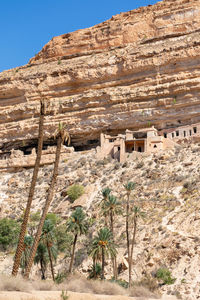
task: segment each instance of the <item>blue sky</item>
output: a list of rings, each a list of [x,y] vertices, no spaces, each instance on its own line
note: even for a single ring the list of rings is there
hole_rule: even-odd
[[[159,0],[99,0],[101,1],[93,0],[0,0],[0,38],[1,42],[0,51],[0,72],[4,70],[23,65],[27,63],[29,59],[35,55],[52,37],[77,30],[78,29],[89,27],[106,20],[112,17],[112,15],[131,10],[138,7],[156,3]]]

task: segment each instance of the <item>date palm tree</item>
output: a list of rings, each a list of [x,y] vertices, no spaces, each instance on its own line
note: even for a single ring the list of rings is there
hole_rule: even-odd
[[[145,215],[138,206],[134,206],[133,209],[133,227],[132,232],[133,230],[132,236],[132,240],[130,250],[130,263],[129,261],[130,276],[131,276],[132,271],[133,257],[133,252],[134,246],[136,242],[136,234],[137,230],[138,220],[140,217],[143,218],[144,218]],[[130,281],[129,286],[131,282],[131,277],[130,277]]]
[[[68,132],[65,125],[61,123],[59,123],[59,127],[54,136],[57,141],[57,145],[56,150],[54,168],[52,178],[49,187],[45,204],[43,210],[41,218],[38,226],[33,245],[31,251],[27,267],[25,273],[25,277],[28,278],[33,262],[41,236],[42,230],[49,207],[52,201],[57,180],[59,163],[60,159],[61,151],[61,147],[63,143],[67,141],[69,145],[70,143],[70,136]]]
[[[106,201],[104,202],[103,209],[104,214],[105,214],[109,215],[110,219],[110,230],[112,233],[113,237],[113,241],[115,241],[114,228],[114,216],[119,214],[122,212],[121,208],[121,204],[117,199],[115,196],[109,194],[109,195]],[[113,274],[115,279],[117,279],[117,264],[116,257],[114,257],[113,260]]]
[[[86,234],[88,230],[88,223],[86,219],[86,216],[82,208],[78,207],[71,215],[71,216],[67,224],[67,231],[73,232],[74,236],[73,244],[72,248],[71,259],[69,269],[69,273],[73,272],[72,271],[73,263],[74,261],[75,249],[78,237],[79,236],[83,234]]]
[[[48,261],[49,263],[49,258],[47,248],[42,242],[40,242],[37,249],[36,254],[34,258],[34,264],[40,264],[41,275],[41,279],[44,280],[46,279],[46,275],[45,275],[47,267]]]
[[[131,284],[131,270],[130,266],[132,265],[131,261],[130,250],[130,243],[129,228],[130,206],[130,196],[131,192],[135,187],[135,183],[131,182],[126,183],[124,186],[126,190],[127,201],[126,202],[126,231],[127,249],[128,256],[129,274],[129,288]]]
[[[111,192],[111,189],[107,187],[108,188],[104,188],[102,191],[102,194],[103,198],[101,204],[102,202],[102,209],[103,215],[105,219],[105,227],[109,226],[108,225],[108,211],[104,210],[105,203],[107,200]]]
[[[25,211],[24,213],[23,220],[20,233],[17,247],[15,255],[13,267],[12,271],[12,275],[15,276],[17,275],[20,265],[21,258],[24,246],[24,240],[27,229],[27,226],[30,213],[31,206],[35,190],[36,183],[38,175],[40,164],[42,153],[43,144],[44,128],[45,107],[44,101],[42,99],[40,102],[40,112],[39,125],[38,146],[37,151],[37,155],[33,172],[31,184],[30,186],[28,198]]]
[[[113,236],[111,231],[106,227],[104,227],[99,230],[97,234],[94,238],[93,240],[91,249],[90,254],[95,261],[99,259],[100,256],[101,258],[102,266],[101,277],[102,281],[105,277],[104,272],[105,274],[105,262],[106,256],[110,256],[112,258],[116,257],[117,252],[116,247],[116,246],[113,241]]]
[[[30,256],[30,251],[33,241],[33,237],[29,235],[26,235],[24,239],[24,249],[22,253],[21,259],[20,266],[22,270],[22,276],[24,273],[25,269],[27,265],[29,254]]]
[[[41,241],[42,242],[46,245],[48,253],[50,264],[50,265],[52,276],[53,281],[55,281],[55,277],[53,265],[53,260],[56,261],[58,252],[57,249],[57,247],[55,245],[55,239],[54,228],[54,224],[50,221],[52,220],[47,219],[46,221],[45,219],[44,225],[42,230]]]

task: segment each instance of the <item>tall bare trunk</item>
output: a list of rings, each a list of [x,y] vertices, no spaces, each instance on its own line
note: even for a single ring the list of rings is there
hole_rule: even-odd
[[[47,197],[40,222],[38,226],[37,232],[35,237],[34,241],[29,258],[29,259],[25,273],[25,277],[28,278],[36,253],[39,242],[41,236],[42,230],[46,216],[48,212],[48,210],[53,198],[54,190],[57,180],[58,173],[58,169],[61,151],[62,139],[60,135],[57,139],[57,144],[55,160],[53,173],[51,183],[48,192]]]
[[[72,251],[71,259],[69,269],[69,273],[73,272],[72,271],[73,263],[74,262],[75,248],[77,240],[78,235],[76,234],[74,239]]]
[[[47,279],[45,277],[45,264],[44,266],[43,261],[44,260],[40,259],[41,273],[41,279],[43,280]]]
[[[129,231],[129,213],[130,207],[129,209],[130,205],[129,196],[130,196],[129,192],[127,192],[127,196],[126,211],[126,231],[127,247],[128,258],[129,272],[129,288],[131,285],[131,276],[130,261],[130,246]]]
[[[26,233],[28,221],[30,213],[31,206],[34,194],[37,179],[39,170],[42,153],[43,142],[44,126],[45,107],[43,101],[41,101],[40,104],[40,112],[39,127],[38,144],[37,155],[36,159],[30,188],[27,202],[26,207],[24,214],[23,220],[19,237],[18,244],[15,255],[14,263],[12,271],[12,275],[15,276],[17,275],[19,268],[22,254],[24,246],[24,238]]]
[[[53,281],[55,281],[54,271],[53,264],[52,256],[49,244],[48,243],[47,241],[47,245],[48,255],[49,257],[51,270],[52,276]]]
[[[131,246],[130,257],[130,262],[129,266],[130,272],[132,272],[133,256],[133,250],[135,243],[136,236],[137,226],[137,213],[135,213],[134,216],[134,224],[133,233]]]
[[[117,274],[118,276],[117,271],[117,261],[116,256],[112,258],[113,270],[113,274],[115,281],[117,278]],[[114,240],[114,222],[113,211],[111,208],[110,213],[110,229],[112,233],[113,237],[113,242]]]
[[[104,275],[105,263],[105,258],[104,247],[102,247],[102,270],[101,279],[102,281],[105,277]]]

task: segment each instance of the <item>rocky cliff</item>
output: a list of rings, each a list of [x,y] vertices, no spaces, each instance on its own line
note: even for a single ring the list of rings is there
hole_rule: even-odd
[[[34,140],[37,134],[37,129],[39,106],[39,98],[45,98],[48,104],[48,113],[45,132],[46,140],[50,139],[56,124],[60,121],[67,122],[72,138],[72,144],[76,146],[98,144],[100,131],[115,133],[128,128],[136,129],[151,124],[161,129],[200,121],[200,0],[166,0],[153,5],[114,16],[109,20],[90,28],[62,35],[54,38],[25,66],[2,72],[0,78],[0,148],[3,150],[21,146],[34,144]]]
[[[170,285],[159,285],[159,292],[178,296],[178,299],[191,300],[199,299],[200,293],[199,289],[200,277],[200,246],[199,239],[200,217],[200,192],[199,188],[200,182],[200,144],[193,144],[184,144],[176,149],[170,150],[158,154],[134,153],[130,154],[126,163],[121,164],[111,159],[97,160],[95,150],[75,152],[60,161],[58,181],[50,211],[58,214],[66,220],[75,207],[82,206],[87,213],[91,221],[90,231],[87,237],[83,236],[78,242],[76,253],[76,271],[87,277],[92,266],[92,259],[88,255],[88,249],[92,238],[104,221],[100,211],[102,200],[102,189],[109,186],[114,194],[120,202],[124,213],[126,205],[126,192],[123,185],[130,181],[136,182],[136,186],[130,198],[132,208],[135,204],[145,213],[143,218],[139,218],[133,257],[134,261],[133,280],[141,282],[152,289],[156,288],[157,284],[155,276],[157,270],[164,267],[172,272],[172,277],[177,279]],[[18,219],[23,214],[27,199],[33,169],[29,168],[7,173],[1,173],[0,180],[0,218],[7,217]],[[128,280],[125,222],[125,214],[114,217],[114,230],[118,253],[119,279]],[[31,212],[42,211],[53,168],[53,165],[45,165],[40,170]],[[72,203],[66,193],[67,188],[75,183],[85,186],[85,193]],[[0,252],[0,271],[7,274],[12,271],[13,257]],[[56,272],[66,270],[69,265],[69,259],[61,256],[55,267]],[[112,278],[112,263],[108,260],[105,269],[106,279]]]

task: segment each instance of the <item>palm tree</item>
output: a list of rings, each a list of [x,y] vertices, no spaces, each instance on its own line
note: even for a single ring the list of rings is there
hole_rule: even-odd
[[[29,259],[25,274],[25,277],[28,278],[33,262],[41,236],[42,230],[48,210],[53,198],[55,185],[56,185],[58,173],[58,169],[60,158],[61,152],[61,148],[62,144],[66,141],[67,141],[69,145],[70,141],[70,137],[68,132],[66,131],[65,127],[66,126],[61,123],[59,123],[59,127],[55,134],[55,138],[57,139],[57,144],[55,158],[54,168],[52,177],[51,182],[49,187],[46,201],[43,210],[42,216],[40,220],[36,234]]]
[[[24,246],[24,238],[27,230],[27,226],[30,213],[31,206],[34,194],[37,179],[39,170],[42,153],[43,144],[44,126],[45,109],[45,105],[43,100],[41,100],[40,103],[40,112],[39,127],[38,144],[37,155],[33,172],[32,179],[29,192],[28,198],[22,224],[17,247],[12,271],[12,275],[15,276],[17,275],[19,268],[22,254]]]
[[[133,232],[131,245],[130,254],[130,261],[129,265],[130,273],[130,275],[132,270],[133,254],[133,249],[135,244],[136,238],[137,226],[139,216],[140,217],[144,218],[144,212],[141,211],[139,207],[135,206],[133,208]],[[131,283],[131,279],[130,277],[130,281]]]
[[[107,213],[110,217],[110,229],[114,237],[114,216],[121,213],[121,204],[114,195],[109,195],[103,206],[103,211]]]
[[[30,251],[33,241],[33,237],[29,235],[26,235],[24,239],[24,249],[22,253],[21,259],[20,266],[22,270],[22,274],[24,274],[25,269],[27,265],[28,259],[29,254],[30,256]]]
[[[51,221],[51,220],[46,219],[48,220],[45,220],[44,225],[42,230],[41,241],[42,242],[46,245],[48,253],[50,264],[52,276],[53,281],[55,281],[55,278],[53,264],[53,260],[55,260],[56,262],[58,252],[57,249],[57,247],[55,245],[54,225]]]
[[[109,214],[110,218],[110,230],[112,233],[113,237],[113,241],[115,241],[114,236],[114,216],[121,213],[121,204],[117,199],[115,196],[109,194],[109,195],[106,201],[105,201],[102,209],[103,209],[104,214]],[[113,260],[113,274],[115,279],[117,279],[117,264],[116,257],[114,257]]]
[[[104,210],[104,207],[105,203],[107,200],[111,192],[111,189],[107,187],[108,188],[104,188],[102,191],[102,197],[103,195],[102,203],[102,207],[103,215],[105,219],[105,227],[109,226],[108,225],[108,212]]]
[[[46,278],[45,274],[47,266],[49,259],[48,253],[46,245],[40,242],[37,249],[36,254],[34,258],[34,264],[40,264],[41,272],[41,279],[43,280],[47,279]]]
[[[130,207],[130,196],[131,192],[135,187],[135,183],[131,182],[126,183],[124,186],[126,190],[127,199],[126,204],[126,230],[127,248],[128,257],[129,271],[129,288],[131,284],[131,270],[130,265],[131,267],[130,250],[130,244],[129,229],[129,225]]]
[[[105,278],[104,274],[105,264],[105,260],[106,256],[111,256],[111,258],[115,257],[117,253],[116,246],[113,241],[113,236],[111,231],[106,227],[103,228],[101,228],[93,240],[91,249],[90,254],[93,258],[93,260],[98,260],[100,256],[101,257],[102,265],[102,269],[101,278],[102,280]]]
[[[71,215],[71,216],[67,224],[67,231],[71,231],[74,235],[71,258],[69,269],[69,273],[73,272],[72,271],[73,264],[75,252],[75,249],[77,241],[79,235],[86,234],[88,230],[88,223],[86,219],[86,216],[82,208],[78,207]]]

